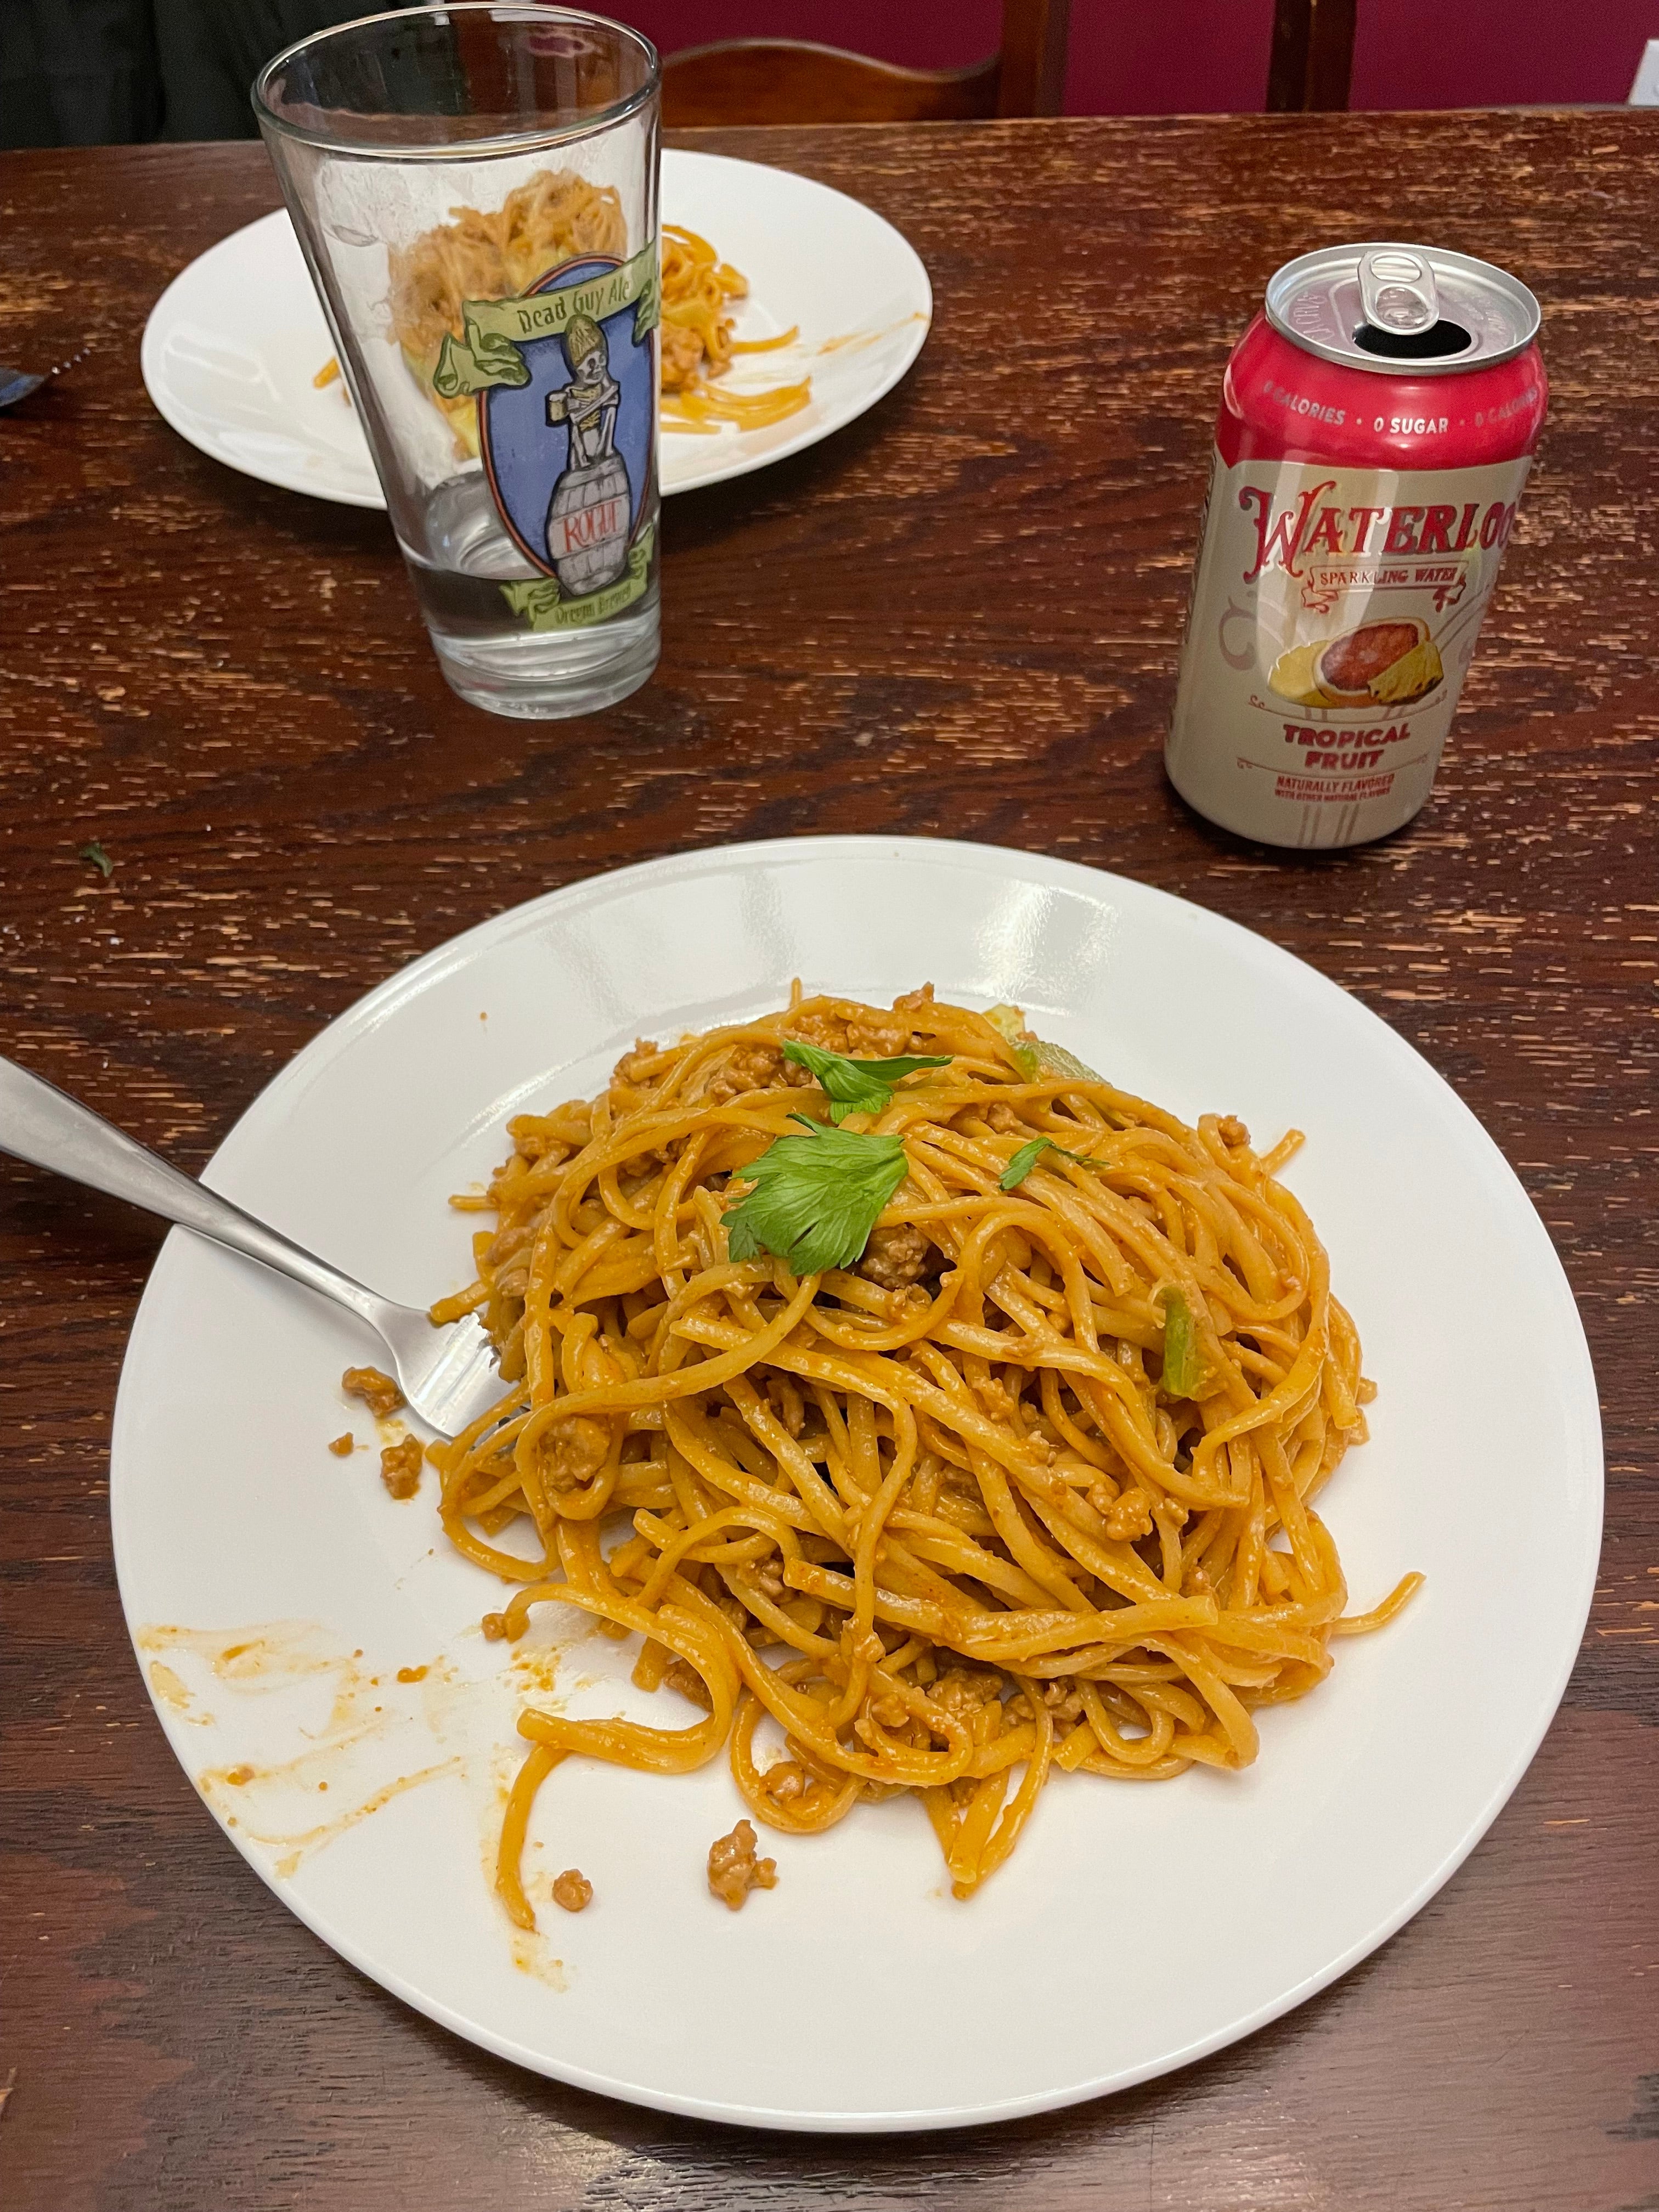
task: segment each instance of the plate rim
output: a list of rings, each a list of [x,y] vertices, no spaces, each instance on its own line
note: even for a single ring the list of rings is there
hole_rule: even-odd
[[[855,196],[799,171],[702,149],[665,147],[662,159],[787,176],[812,191],[847,203],[884,228],[908,261],[921,300],[913,329],[885,371],[853,404],[761,453],[739,454],[691,480],[670,486],[659,481],[663,499],[712,488],[769,467],[830,439],[878,405],[909,373],[931,333],[935,309],[932,281],[919,252],[896,224]],[[295,472],[265,467],[206,446],[185,418],[186,411],[167,388],[163,370],[162,313],[176,290],[211,257],[260,228],[280,220],[293,227],[284,203],[211,242],[173,275],[151,307],[140,337],[140,376],[152,405],[175,434],[209,459],[249,478],[306,497],[364,511],[386,513],[386,501],[377,481],[374,493],[355,493],[299,481]]]
[[[175,274],[153,304],[141,335],[139,351],[140,376],[149,402],[170,428],[202,456],[246,478],[330,504],[386,514],[386,504],[377,480],[374,494],[349,492],[339,489],[323,489],[298,481],[295,474],[273,466],[263,468],[204,445],[161,374],[165,342],[161,328],[164,312],[175,292],[211,258],[248,234],[288,217],[284,205],[258,216],[211,243]]]
[[[744,866],[863,854],[900,864],[910,855],[1102,895],[1120,888],[1194,918],[1219,938],[1247,938],[1270,967],[1311,979],[1317,991],[1335,994],[1373,1024],[1404,1075],[1445,1099],[1498,1169],[1535,1249],[1535,1263],[1565,1320],[1564,1358],[1572,1392],[1569,1431],[1582,1463],[1589,1508],[1570,1540],[1570,1608],[1561,1618],[1577,1624],[1516,1752],[1461,1834],[1403,1899],[1314,1974],[1179,2047],[1100,2077],[988,2104],[885,2112],[795,2112],[640,2087],[543,2054],[469,2017],[378,1964],[325,1912],[307,1906],[229,1832],[211,1802],[202,1800],[241,1858],[295,1917],[357,1971],[451,2033],[530,2071],[620,2101],[705,2122],[802,2135],[921,2133],[1013,2120],[1085,2103],[1175,2072],[1249,2037],[1326,1990],[1390,1939],[1447,1884],[1487,1833],[1520,1784],[1559,1711],[1583,1640],[1598,1571],[1604,1514],[1604,1442],[1595,1371],[1583,1321],[1560,1256],[1536,1207],[1499,1145],[1449,1082],[1388,1021],[1317,967],[1261,933],[1195,901],[1121,873],[1047,854],[966,840],[865,834],[786,836],[708,846],[599,871],[504,908],[397,969],[326,1022],[248,1102],[216,1146],[202,1178],[235,1156],[249,1121],[427,988],[495,944],[534,931],[543,918],[648,882],[668,884]],[[160,1248],[136,1310],[121,1365],[110,1441],[112,1543],[123,1611],[146,1696],[192,1789],[197,1787],[176,1727],[151,1690],[126,1586],[118,1462],[135,1418],[132,1350],[168,1254],[191,1235],[174,1228]]]

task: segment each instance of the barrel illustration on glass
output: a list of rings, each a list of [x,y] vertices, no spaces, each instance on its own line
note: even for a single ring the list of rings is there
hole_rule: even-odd
[[[574,598],[591,593],[617,580],[626,566],[631,493],[627,467],[613,445],[621,391],[610,372],[609,349],[604,331],[591,317],[580,313],[572,319],[561,340],[572,381],[546,398],[549,426],[565,425],[568,441],[568,462],[553,486],[545,532],[549,557],[562,588]]]

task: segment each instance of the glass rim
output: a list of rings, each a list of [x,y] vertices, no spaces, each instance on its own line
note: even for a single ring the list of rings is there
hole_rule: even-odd
[[[262,66],[251,88],[250,100],[260,127],[305,145],[357,158],[394,161],[471,160],[542,149],[585,138],[617,125],[649,104],[660,90],[660,57],[654,43],[632,27],[583,9],[539,4],[539,0],[433,0],[433,3],[416,8],[381,9],[325,27],[290,43]],[[645,81],[635,92],[589,116],[564,124],[532,125],[489,137],[443,143],[367,141],[298,124],[276,112],[264,94],[276,73],[297,54],[375,24],[398,25],[461,15],[536,25],[570,21],[602,27],[639,50],[648,65]]]

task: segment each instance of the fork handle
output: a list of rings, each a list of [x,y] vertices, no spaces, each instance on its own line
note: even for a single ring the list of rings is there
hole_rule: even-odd
[[[57,1086],[0,1055],[0,1150],[190,1229],[319,1292],[376,1325],[380,1300],[367,1289],[173,1165]]]

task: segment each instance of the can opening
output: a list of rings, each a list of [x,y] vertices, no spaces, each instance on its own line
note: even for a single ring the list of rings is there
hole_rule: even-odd
[[[1353,332],[1353,342],[1358,348],[1376,356],[1399,359],[1423,359],[1445,357],[1464,351],[1474,343],[1471,332],[1458,324],[1440,318],[1426,329],[1407,330],[1385,328],[1363,322]]]

